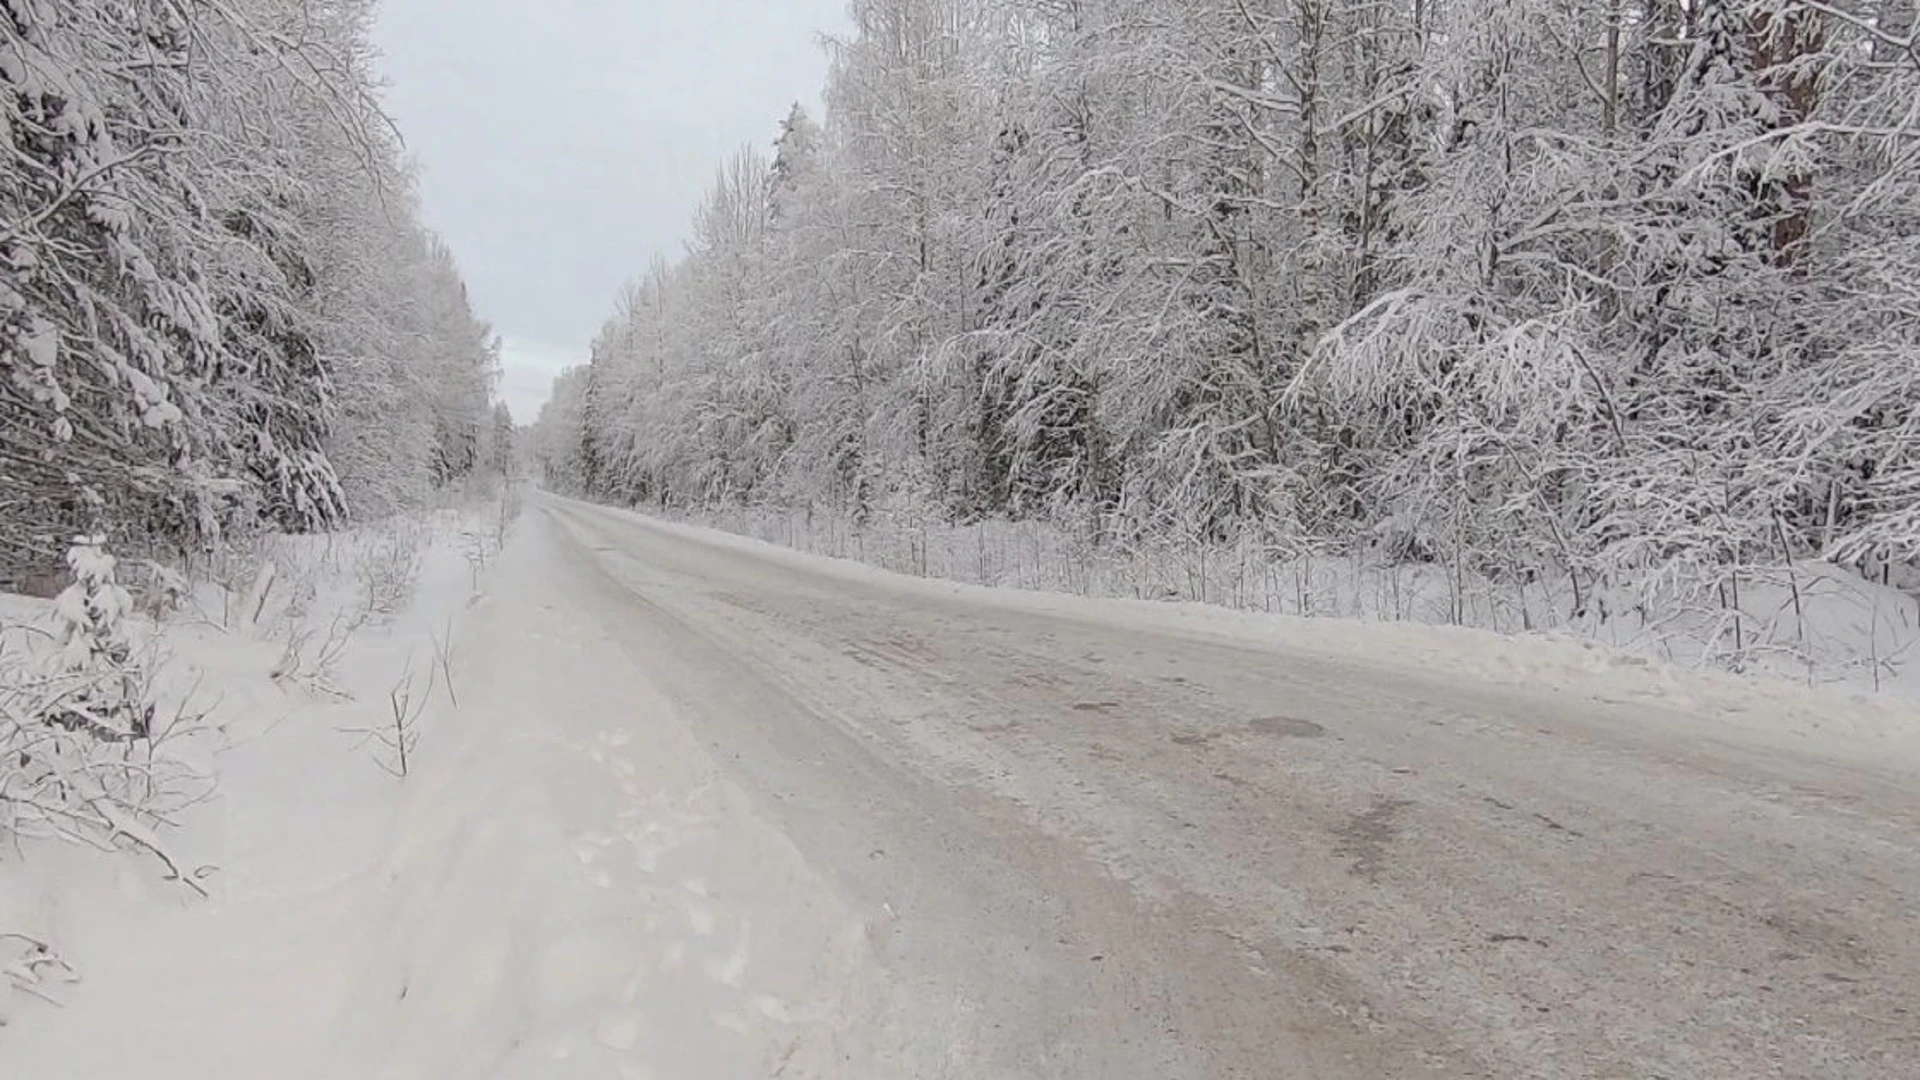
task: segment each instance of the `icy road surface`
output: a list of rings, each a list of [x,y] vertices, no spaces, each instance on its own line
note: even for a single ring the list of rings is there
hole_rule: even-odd
[[[919,1047],[895,1066],[961,1077],[1315,1078],[1464,1077],[1920,1077],[1920,793],[1912,758],[1890,748],[1872,756],[1744,737],[1738,722],[1479,686],[1401,670],[1391,654],[1358,661],[1115,618],[1097,604],[996,602],[991,594],[860,573],[613,511],[542,496],[532,528],[555,530],[566,599],[609,629],[746,792],[863,921],[889,988],[867,1021]],[[882,1062],[845,1062],[849,1075],[893,1075]]]

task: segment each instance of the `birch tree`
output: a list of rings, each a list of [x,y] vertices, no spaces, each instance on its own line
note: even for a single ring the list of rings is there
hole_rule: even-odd
[[[1920,560],[1920,469],[1915,446],[1920,89],[1910,0],[1839,6],[1795,0],[1197,0],[860,0],[848,39],[833,44],[823,123],[793,112],[773,148],[764,212],[749,240],[701,239],[686,260],[649,276],[644,305],[625,301],[583,377],[576,436],[548,433],[547,444],[621,447],[607,475],[588,453],[588,492],[701,505],[760,502],[941,516],[1043,518],[1091,536],[1258,542],[1285,550],[1332,550],[1571,591],[1576,616],[1601,616],[1681,591],[1710,596],[1748,568],[1824,553],[1888,580]]]

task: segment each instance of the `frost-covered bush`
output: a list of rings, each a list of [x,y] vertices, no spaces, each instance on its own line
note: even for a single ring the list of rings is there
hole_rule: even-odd
[[[392,616],[404,609],[411,598],[420,573],[429,536],[425,525],[411,518],[397,518],[384,523],[361,540],[354,564],[354,573],[368,612],[382,616]]]
[[[74,581],[52,604],[51,628],[23,619],[0,623],[0,837],[60,839],[112,850],[127,843],[161,859],[176,878],[181,875],[154,828],[208,792],[211,783],[202,773],[167,753],[164,745],[197,722],[181,701],[163,719],[154,677],[159,666],[156,643],[140,641],[130,596],[116,579],[116,560],[105,550],[102,536],[77,537],[67,554]]]
[[[124,742],[146,737],[152,724],[153,704],[145,699],[145,679],[135,660],[129,622],[134,613],[132,596],[117,580],[117,560],[105,550],[104,535],[77,537],[66,558],[74,580],[55,600],[55,610],[61,626],[53,675],[70,684],[47,705],[43,717],[48,723],[85,733],[103,742]]]

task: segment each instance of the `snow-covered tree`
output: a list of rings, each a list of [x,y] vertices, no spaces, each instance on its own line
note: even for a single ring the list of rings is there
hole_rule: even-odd
[[[494,360],[487,331],[469,311],[450,256],[419,228],[394,137],[377,109],[366,0],[314,4],[288,0],[186,6],[166,0],[10,0],[0,7],[0,137],[10,160],[0,172],[0,578],[18,580],[58,565],[67,537],[104,528],[114,544],[134,540],[193,552],[235,527],[325,528],[350,511],[377,512],[471,468],[478,425],[485,420]]]
[[[1041,515],[1090,533],[1252,539],[1290,549],[1359,550],[1512,580],[1569,582],[1584,613],[1688,583],[1710,591],[1743,568],[1823,552],[1879,573],[1920,559],[1920,463],[1914,456],[1916,207],[1920,207],[1920,79],[1911,2],[1827,6],[1795,0],[1389,0],[860,0],[832,53],[823,124],[795,109],[781,127],[752,229],[712,231],[718,209],[746,205],[735,170],[708,205],[695,249],[626,298],[577,383],[581,408],[553,410],[552,468],[594,496],[695,505],[771,500],[867,513],[890,506],[956,519]]]

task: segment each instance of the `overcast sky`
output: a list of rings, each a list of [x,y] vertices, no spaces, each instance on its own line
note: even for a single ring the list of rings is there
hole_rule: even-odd
[[[842,29],[844,0],[385,0],[378,35],[389,83],[387,103],[420,167],[425,217],[455,251],[478,311],[505,340],[504,396],[519,422],[531,423],[555,372],[584,358],[622,283],[642,271],[656,252],[678,258],[696,207],[723,159],[745,141],[768,146],[794,100],[815,109],[826,65],[817,34]]]

